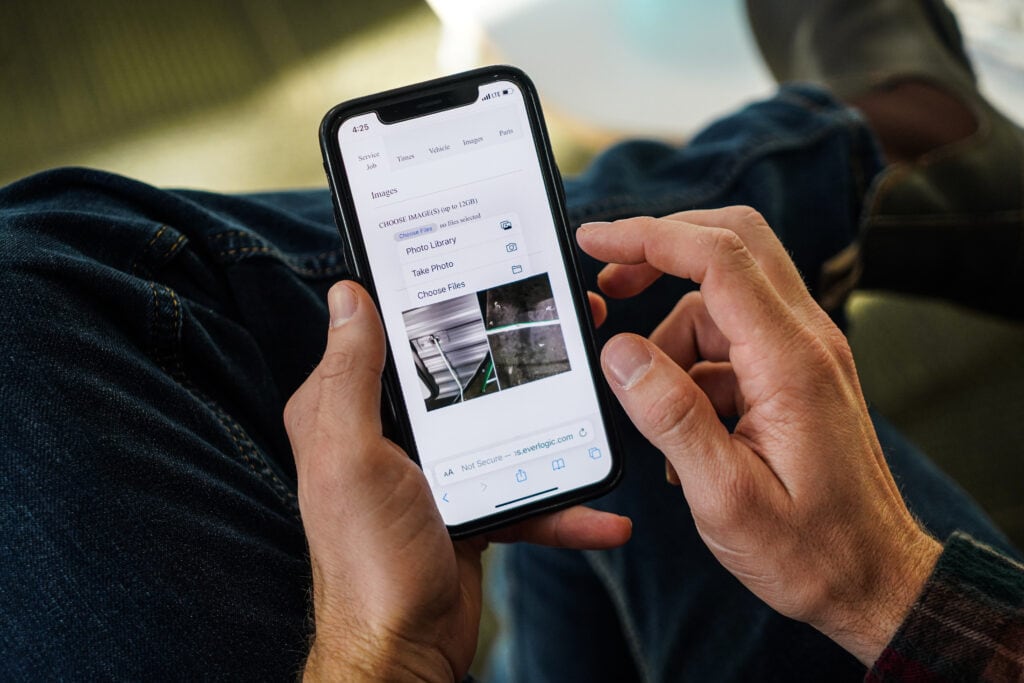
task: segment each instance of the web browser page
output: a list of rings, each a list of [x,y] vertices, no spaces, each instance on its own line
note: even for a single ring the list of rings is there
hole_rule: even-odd
[[[601,481],[611,472],[608,442],[570,288],[522,95],[514,83],[499,82],[481,86],[476,103],[394,124],[383,124],[374,112],[349,118],[340,126],[338,140],[420,460],[446,524],[456,525]]]

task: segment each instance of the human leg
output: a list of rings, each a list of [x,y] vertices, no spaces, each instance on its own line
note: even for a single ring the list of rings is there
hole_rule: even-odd
[[[344,269],[326,192],[244,198],[159,190],[115,176],[81,169],[60,169],[0,189],[0,280],[3,284],[0,372],[0,605],[3,678],[283,678],[295,675],[305,656],[309,570],[295,496],[294,469],[280,417],[284,402],[319,357],[326,318],[322,293]]]

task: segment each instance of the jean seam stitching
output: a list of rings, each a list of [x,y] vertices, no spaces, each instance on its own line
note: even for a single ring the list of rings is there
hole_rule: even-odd
[[[167,230],[168,226],[164,224],[159,227],[143,248],[132,261],[130,270],[133,275],[139,275],[142,264],[142,259],[144,255],[148,254],[150,250]]]
[[[166,224],[161,224],[152,236],[131,262],[130,273],[137,276],[150,276],[158,269],[167,263],[188,241],[187,235],[183,233],[179,234],[152,262],[146,263],[154,253],[153,249],[157,246],[168,231],[173,229]]]
[[[197,400],[204,404],[211,411],[226,434],[232,441],[239,456],[252,472],[268,483],[281,500],[291,511],[294,517],[298,518],[297,497],[274,473],[240,424],[224,411],[222,407],[198,388],[185,373],[181,355],[172,350],[159,350],[155,343],[152,355],[161,370]],[[152,304],[154,308],[154,316],[151,331],[155,340],[161,332],[170,332],[172,337],[181,329],[183,320],[181,304],[176,292],[151,280],[149,284],[152,294]],[[159,305],[161,289],[171,303],[174,312],[170,330],[162,330],[158,321],[162,318]],[[258,460],[265,466],[263,471],[253,460]],[[179,239],[176,245],[183,240]]]
[[[171,257],[184,243],[187,238],[185,234],[180,234],[177,239],[173,242],[161,256],[161,259],[165,260]]]
[[[299,257],[288,254],[273,246],[268,244],[257,236],[243,230],[229,230],[210,235],[209,240],[212,246],[216,242],[235,237],[248,241],[251,246],[237,246],[216,251],[218,258],[224,259],[232,257],[260,254],[273,256],[294,272],[309,277],[322,277],[342,272],[346,269],[344,263],[321,267],[311,267],[302,264],[303,259],[314,262],[321,262],[330,257],[344,257],[344,250],[340,248],[326,250],[313,255]]]

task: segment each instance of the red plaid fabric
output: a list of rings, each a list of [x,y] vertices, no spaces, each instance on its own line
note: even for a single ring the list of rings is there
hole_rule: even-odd
[[[933,573],[906,619],[866,677],[865,681],[1024,681],[1024,566],[961,533],[955,533],[948,541]]]

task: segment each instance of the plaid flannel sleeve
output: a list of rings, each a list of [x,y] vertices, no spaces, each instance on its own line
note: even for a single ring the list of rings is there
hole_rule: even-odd
[[[904,622],[867,675],[865,681],[1024,681],[1024,566],[961,533],[954,533],[947,543],[933,573]]]

